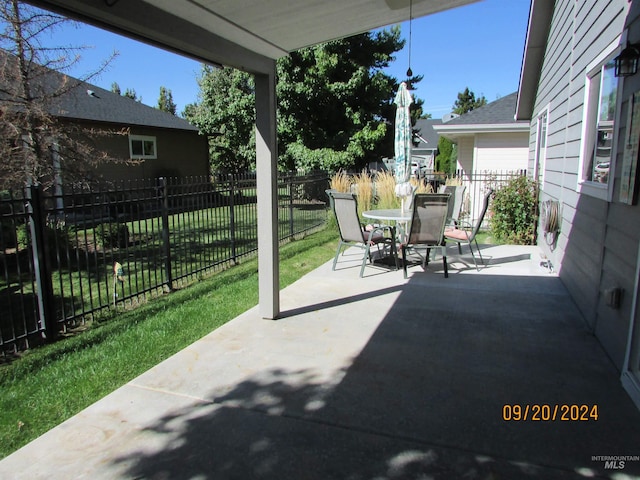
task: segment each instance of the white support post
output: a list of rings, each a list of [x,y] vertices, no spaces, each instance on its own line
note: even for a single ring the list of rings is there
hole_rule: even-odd
[[[276,124],[275,61],[273,61],[271,71],[267,74],[255,74],[256,119],[257,191],[258,231],[259,295],[259,311],[262,318],[269,319],[276,319],[280,312],[279,297],[279,266],[277,200],[277,149]]]

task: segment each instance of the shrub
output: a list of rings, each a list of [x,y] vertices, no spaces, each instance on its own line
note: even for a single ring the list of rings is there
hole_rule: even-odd
[[[496,191],[491,206],[491,228],[492,234],[498,241],[519,245],[535,245],[536,237],[538,188],[536,183],[525,176],[517,176],[512,178],[503,186]]]
[[[47,222],[45,229],[45,241],[50,252],[58,251],[63,252],[68,247],[71,228],[66,226],[63,222]],[[30,247],[32,242],[31,237],[31,229],[29,223],[19,223],[15,229],[16,245],[19,251]]]
[[[105,248],[126,247],[129,242],[129,231],[127,225],[123,223],[105,223],[96,226],[95,231],[98,244]]]

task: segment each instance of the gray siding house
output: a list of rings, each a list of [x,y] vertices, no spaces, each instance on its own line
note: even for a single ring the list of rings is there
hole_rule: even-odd
[[[638,319],[640,212],[637,200],[640,183],[637,166],[640,137],[639,106],[640,74],[618,78],[614,71],[614,60],[629,42],[640,43],[640,0],[532,0],[516,113],[516,119],[530,121],[528,169],[540,182],[543,213],[539,227],[539,243],[583,314],[589,326],[621,373],[622,383],[640,408],[640,323]]]

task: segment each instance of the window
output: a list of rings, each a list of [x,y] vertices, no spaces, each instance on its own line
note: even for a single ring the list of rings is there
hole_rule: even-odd
[[[617,100],[618,80],[614,74],[614,59],[620,40],[616,40],[590,67],[587,71],[583,125],[583,143],[581,155],[579,186],[579,191],[604,199],[610,199],[609,187],[610,173],[613,166],[615,125],[617,110]]]
[[[547,137],[548,123],[548,108],[537,116],[536,137],[535,164],[535,179],[539,184],[541,189],[544,185],[545,166],[546,158]]]
[[[156,137],[152,136],[130,135],[129,138],[130,154],[130,158],[135,159],[157,159],[156,142]]]

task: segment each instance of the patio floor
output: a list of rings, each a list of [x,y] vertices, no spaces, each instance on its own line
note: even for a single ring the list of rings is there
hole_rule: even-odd
[[[119,478],[188,479],[497,479],[640,478],[640,460],[624,459],[624,466],[595,456],[640,456],[640,412],[621,387],[618,372],[589,331],[558,277],[541,267],[537,247],[485,246],[482,251],[488,265],[479,272],[457,259],[455,246],[450,249],[450,277],[443,279],[440,260],[431,263],[427,272],[412,266],[408,280],[399,272],[368,266],[363,279],[358,278],[358,260],[349,250],[333,273],[330,261],[281,292],[283,317],[276,321],[262,320],[253,308],[119,389],[0,462],[0,478],[24,479]],[[549,415],[560,405],[554,421],[532,421],[536,408],[530,407],[525,421],[504,421],[505,405],[550,405]],[[562,405],[597,405],[597,421],[588,413],[583,419],[560,421],[561,413],[583,413]]]

